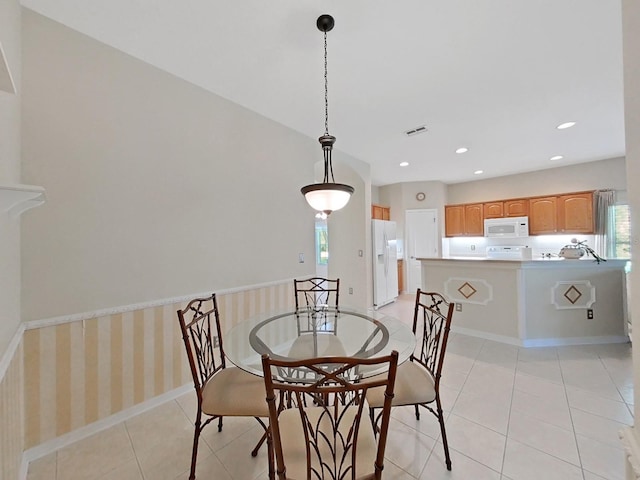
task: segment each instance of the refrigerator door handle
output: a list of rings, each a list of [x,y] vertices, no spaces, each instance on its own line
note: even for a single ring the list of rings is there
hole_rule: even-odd
[[[387,277],[388,273],[388,255],[389,251],[388,242],[386,231],[383,233],[384,251],[384,258],[383,256],[384,261],[384,265],[385,277]]]

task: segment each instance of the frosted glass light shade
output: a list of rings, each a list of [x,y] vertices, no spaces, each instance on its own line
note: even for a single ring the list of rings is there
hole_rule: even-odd
[[[352,193],[354,192],[354,188],[348,185],[333,183],[320,183],[305,186],[301,190],[309,205],[315,210],[324,212],[328,214],[344,207],[348,202]]]

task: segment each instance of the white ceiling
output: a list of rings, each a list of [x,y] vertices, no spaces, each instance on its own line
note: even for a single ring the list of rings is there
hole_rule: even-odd
[[[620,0],[325,0],[228,0],[22,0],[22,5],[314,138],[324,134],[323,37],[314,24],[321,13],[333,14],[337,25],[328,35],[329,101],[329,132],[337,137],[336,148],[371,164],[373,185],[433,179],[452,183],[624,156],[621,11]],[[429,132],[406,138],[404,131],[426,124]],[[557,131],[557,124],[576,120],[576,127]],[[461,145],[470,148],[467,154],[454,153]],[[552,163],[550,156],[563,155],[564,159]],[[409,167],[398,167],[401,160],[410,162]],[[483,169],[481,177],[472,173]]]

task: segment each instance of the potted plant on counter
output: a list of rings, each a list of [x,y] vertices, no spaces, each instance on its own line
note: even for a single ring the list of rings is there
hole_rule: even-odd
[[[559,251],[559,256],[566,259],[578,259],[582,258],[585,254],[592,256],[597,263],[607,260],[598,255],[595,251],[586,244],[587,240],[578,241],[575,237],[571,239],[571,244],[565,246]]]

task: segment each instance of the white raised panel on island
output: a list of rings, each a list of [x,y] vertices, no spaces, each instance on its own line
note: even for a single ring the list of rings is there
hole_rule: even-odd
[[[422,289],[443,293],[451,302],[457,303],[452,323],[452,331],[522,346],[543,346],[600,343],[618,343],[627,341],[625,260],[609,260],[598,263],[592,259],[574,260],[534,260],[530,261],[447,258],[422,258]]]

